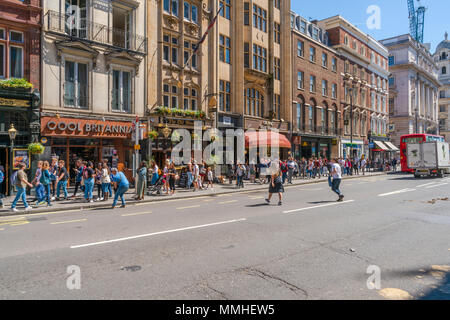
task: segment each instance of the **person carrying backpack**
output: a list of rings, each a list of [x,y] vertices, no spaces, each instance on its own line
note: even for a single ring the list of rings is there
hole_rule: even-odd
[[[26,188],[27,186],[31,188],[34,186],[32,184],[28,182],[26,173],[25,172],[26,165],[23,163],[18,164],[19,169],[17,172],[17,176],[15,180],[15,184],[17,188],[17,193],[15,198],[11,206],[11,210],[15,212],[17,212],[16,206],[20,198],[23,202],[25,207],[25,211],[27,211],[31,210],[31,208],[28,204],[26,200]]]
[[[88,202],[92,203],[93,201],[94,177],[95,173],[93,167],[93,163],[89,160],[88,164],[83,173],[84,178],[85,190],[85,198],[86,202]]]

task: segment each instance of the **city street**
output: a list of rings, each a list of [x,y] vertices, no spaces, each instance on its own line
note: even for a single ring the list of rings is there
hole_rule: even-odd
[[[0,299],[277,299],[450,299],[450,179],[415,179],[410,175],[397,174],[343,180],[341,188],[345,196],[344,202],[336,202],[337,197],[325,182],[287,187],[282,207],[277,205],[277,197],[273,198],[271,205],[265,205],[266,191],[257,190],[240,193],[168,200],[154,203],[144,203],[113,210],[100,208],[0,217]],[[367,273],[369,265],[380,269],[381,288],[372,290],[366,284],[373,272]],[[73,289],[68,282],[70,266],[80,267],[80,289]]]

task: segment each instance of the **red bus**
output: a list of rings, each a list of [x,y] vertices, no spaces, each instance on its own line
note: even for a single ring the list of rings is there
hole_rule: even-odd
[[[426,134],[409,134],[407,135],[403,135],[400,140],[400,150],[401,160],[400,158],[402,172],[405,172],[414,173],[414,169],[409,169],[407,165],[406,150],[406,144],[409,143],[420,143],[428,141],[445,141],[444,137],[436,135]]]

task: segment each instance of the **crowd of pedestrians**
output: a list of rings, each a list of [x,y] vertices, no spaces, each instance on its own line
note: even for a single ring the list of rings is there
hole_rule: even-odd
[[[214,183],[224,184],[227,180],[231,186],[235,182],[235,188],[239,189],[244,188],[246,182],[264,184],[269,184],[269,196],[266,200],[269,204],[273,194],[278,193],[280,206],[282,202],[282,196],[285,184],[292,184],[294,179],[316,179],[328,176],[329,184],[333,191],[339,195],[338,201],[342,201],[343,196],[339,190],[341,176],[358,175],[364,175],[369,171],[396,171],[398,160],[372,161],[361,157],[360,159],[340,158],[330,160],[320,157],[295,159],[289,156],[286,160],[275,160],[276,170],[273,170],[275,162],[268,159],[260,159],[260,163],[256,165],[251,165],[243,163],[230,164],[221,166],[221,173],[216,176],[216,167],[208,165],[204,162],[200,163],[193,159],[186,165],[178,167],[168,159],[161,170],[154,160],[149,166],[144,160],[136,171],[136,195],[135,200],[143,200],[146,194],[151,194],[150,190],[157,190],[159,194],[174,195],[177,188],[190,190],[194,192],[204,190],[214,190]],[[52,158],[51,163],[47,161],[39,161],[31,183],[25,172],[26,164],[19,164],[19,169],[13,177],[13,183],[17,192],[11,207],[12,211],[17,211],[16,206],[21,199],[26,210],[32,210],[26,199],[26,187],[35,188],[35,198],[34,203],[36,207],[45,205],[52,206],[52,202],[69,199],[67,187],[70,177],[65,161]],[[95,166],[93,162],[78,159],[73,169],[74,191],[70,198],[75,199],[80,190],[83,194],[84,202],[106,201],[114,196],[112,207],[116,206],[119,198],[123,208],[126,204],[124,195],[130,189],[130,184],[124,173],[115,168],[110,167],[106,159]],[[0,184],[4,179],[4,173],[0,169]]]

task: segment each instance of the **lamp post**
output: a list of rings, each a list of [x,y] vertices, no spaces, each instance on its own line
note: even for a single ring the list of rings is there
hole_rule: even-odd
[[[167,148],[168,148],[170,144],[169,142],[169,138],[172,132],[172,129],[169,128],[166,121],[166,124],[164,128],[161,131],[165,139],[164,142],[164,146],[163,144],[164,150],[165,158],[167,158]]]
[[[14,126],[14,124],[11,124],[10,128],[8,131],[11,143],[10,144],[10,152],[9,171],[9,178],[13,177],[12,176],[13,168],[13,151],[15,139],[17,135],[17,131]],[[8,195],[12,195],[11,194],[12,187],[10,182],[9,181]]]

